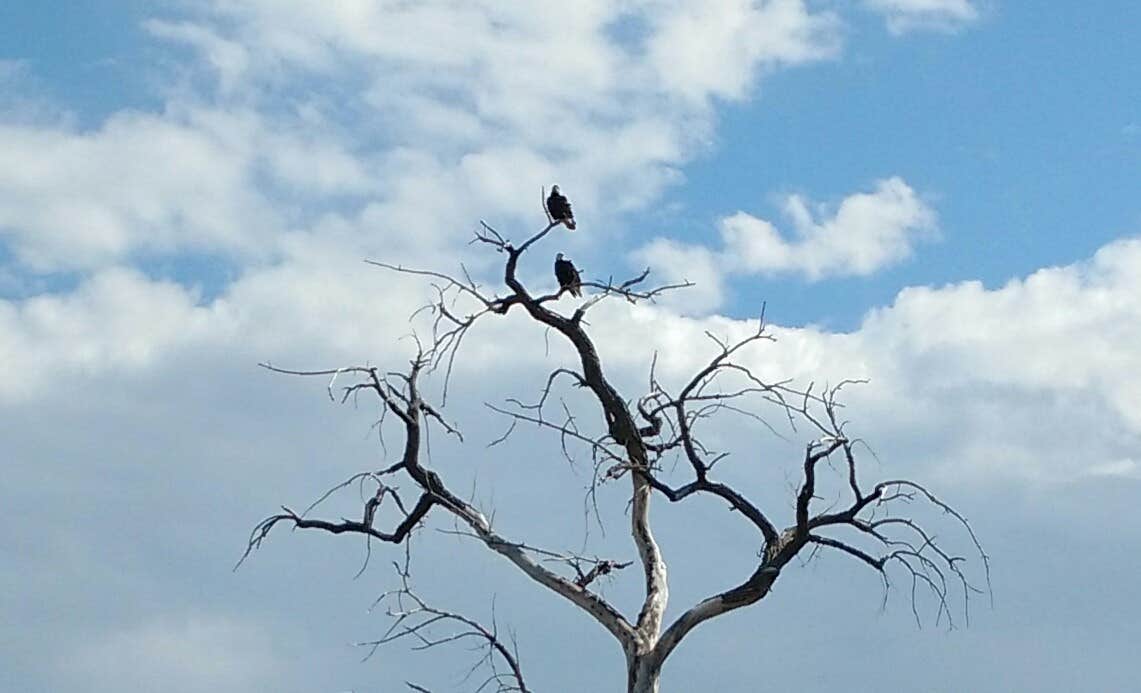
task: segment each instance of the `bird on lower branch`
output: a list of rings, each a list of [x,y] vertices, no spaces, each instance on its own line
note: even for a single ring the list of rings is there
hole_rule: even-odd
[[[581,278],[578,270],[569,259],[564,259],[563,253],[558,253],[555,260],[554,267],[555,274],[560,286],[560,290],[569,291],[573,297],[582,297],[581,286]]]

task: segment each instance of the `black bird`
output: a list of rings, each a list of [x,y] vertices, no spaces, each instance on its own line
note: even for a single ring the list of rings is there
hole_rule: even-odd
[[[568,230],[575,230],[576,226],[571,205],[565,196],[560,193],[557,185],[553,185],[547,200],[547,210],[555,222],[560,222],[566,225]]]
[[[554,265],[555,274],[561,289],[569,291],[574,296],[581,297],[581,278],[578,270],[570,260],[564,259],[563,253],[558,253]]]

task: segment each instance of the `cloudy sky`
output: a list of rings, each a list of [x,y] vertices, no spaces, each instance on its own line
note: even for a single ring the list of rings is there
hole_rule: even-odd
[[[300,508],[349,474],[383,464],[374,402],[331,404],[323,382],[269,375],[258,361],[299,368],[405,363],[411,312],[430,296],[429,286],[363,264],[365,258],[471,273],[493,283],[502,257],[467,245],[481,218],[515,239],[541,228],[540,188],[557,182],[574,203],[580,230],[551,237],[520,268],[529,286],[551,286],[550,256],[565,251],[590,278],[624,277],[649,265],[660,280],[691,279],[697,286],[653,306],[601,305],[590,326],[612,376],[630,398],[639,395],[654,351],[666,382],[678,382],[712,354],[703,333],[744,334],[764,303],[776,339],[748,356],[760,373],[801,383],[867,378],[847,399],[851,424],[872,446],[866,478],[907,476],[929,484],[970,517],[993,560],[994,606],[974,601],[969,628],[937,628],[930,603],[917,629],[904,587],[880,610],[880,580],[865,568],[829,554],[788,569],[764,603],[700,627],[666,665],[663,690],[1124,690],[1133,686],[1141,617],[1135,583],[1141,564],[1141,288],[1141,5],[1124,0],[1048,4],[986,0],[582,0],[578,3],[321,0],[9,2],[0,7],[0,673],[2,691],[384,692],[410,679],[439,690],[467,690],[468,652],[412,653],[397,644],[365,660],[355,643],[380,636],[388,619],[366,608],[393,583],[392,547],[378,547],[362,576],[365,545],[352,538],[281,532],[235,574],[249,528],[283,503]],[[571,356],[523,319],[489,321],[469,337],[446,409],[467,441],[433,440],[433,466],[490,514],[503,534],[559,550],[583,548],[627,561],[635,552],[620,534],[583,521],[587,460],[568,466],[555,442],[530,429],[488,451],[506,425],[482,404],[537,393],[547,372]],[[412,543],[414,582],[429,601],[489,620],[516,631],[523,667],[536,690],[620,690],[624,661],[602,629],[433,517]],[[712,501],[654,508],[672,579],[671,615],[746,574],[756,538]],[[720,468],[787,524],[804,432],[727,422],[708,434],[735,455]],[[630,573],[601,586],[626,611],[635,610],[639,576]],[[602,489],[603,521],[621,528],[625,485]],[[359,512],[352,493],[326,507],[328,517]]]

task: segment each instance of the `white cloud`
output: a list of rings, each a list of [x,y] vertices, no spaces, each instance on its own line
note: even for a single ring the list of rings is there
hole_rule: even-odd
[[[722,220],[721,231],[728,256],[738,260],[737,266],[746,271],[765,273],[800,272],[812,281],[829,276],[865,276],[910,257],[916,241],[930,234],[936,226],[936,215],[902,179],[894,177],[877,182],[874,192],[853,194],[843,199],[834,213],[819,205],[813,205],[800,195],[791,195],[784,201],[784,211],[793,224],[796,240],[785,240],[771,223],[741,212]]]
[[[719,266],[719,256],[701,246],[683,244],[667,239],[656,239],[635,253],[635,260],[649,265],[654,271],[654,277],[672,283],[693,282],[694,286],[665,297],[664,301],[673,308],[696,314],[705,314],[721,305],[724,295],[722,280],[723,271]]]
[[[166,35],[200,44],[212,64],[217,64],[214,36],[244,47],[243,67],[216,68],[224,75],[242,74],[244,96],[273,89],[287,71],[312,82],[303,98],[319,102],[327,99],[334,111],[352,115],[348,125],[363,138],[409,145],[420,159],[446,163],[447,192],[473,214],[532,218],[534,211],[534,176],[563,185],[583,218],[601,217],[644,204],[677,176],[676,168],[705,146],[712,123],[712,98],[745,98],[761,69],[812,62],[837,54],[840,22],[832,13],[811,11],[802,0],[703,3],[699,8],[684,2],[582,2],[569,13],[559,3],[473,3],[462,8],[445,1],[397,5],[369,3],[259,2],[217,4],[200,12],[195,24],[157,24]],[[638,25],[646,33],[624,43],[613,39],[616,25]],[[360,84],[359,89],[322,89],[324,75],[337,75],[337,84]],[[505,190],[502,181],[531,181],[526,191]],[[707,51],[701,36],[717,41],[723,50]]]
[[[701,307],[716,307],[722,294],[719,275],[750,273],[770,275],[799,274],[812,281],[834,276],[865,276],[908,259],[912,254],[916,242],[933,237],[937,227],[935,212],[899,177],[878,181],[873,192],[855,193],[845,198],[832,210],[828,205],[814,204],[799,195],[788,195],[783,202],[783,210],[792,223],[795,238],[787,239],[772,222],[741,212],[722,218],[719,224],[723,248],[715,250],[658,238],[634,254],[640,261],[648,261],[668,279],[699,278],[705,285]]]
[[[170,256],[189,249],[250,260],[275,258],[281,231],[314,224],[314,207],[355,224],[380,217],[385,229],[363,228],[374,247],[414,232],[428,248],[466,243],[470,222],[483,214],[503,224],[535,219],[539,184],[561,183],[584,222],[612,225],[621,213],[646,204],[679,176],[677,168],[705,146],[712,123],[712,98],[744,98],[761,69],[804,63],[836,54],[839,22],[831,13],[811,11],[801,0],[708,3],[695,13],[690,4],[673,2],[581,3],[554,23],[532,3],[479,3],[460,9],[448,1],[393,5],[378,3],[258,2],[201,5],[174,19],[150,20],[143,25],[156,38],[190,46],[202,55],[202,71],[216,78],[211,89],[175,71],[162,113],[119,112],[92,130],[38,124],[0,125],[0,145],[9,163],[0,174],[0,227],[22,264],[38,272],[106,267],[144,254]],[[688,30],[715,37],[729,47],[713,66],[683,74],[678,65],[713,54],[695,43]],[[647,28],[642,41],[616,42],[613,27],[628,21]]]
[[[1135,373],[1141,373],[1141,282],[1141,240],[1127,240],[1105,246],[1088,262],[1042,270],[992,290],[971,281],[939,288],[915,287],[901,291],[892,305],[875,310],[852,333],[831,333],[815,328],[772,328],[779,341],[758,351],[754,365],[763,378],[835,383],[845,378],[869,378],[871,384],[850,390],[850,413],[860,434],[907,465],[927,465],[958,480],[1066,481],[1092,475],[1135,474],[1131,461],[1141,440],[1141,401]],[[100,275],[71,296],[0,305],[0,331],[5,334],[1,391],[8,401],[35,402],[37,393],[62,378],[82,380],[120,372],[141,373],[180,354],[203,350],[234,360],[272,359],[284,365],[332,365],[399,360],[410,345],[399,338],[411,331],[406,315],[426,297],[423,283],[399,281],[337,252],[323,256],[308,240],[297,255],[308,259],[250,273],[210,305],[199,306],[185,290],[118,271]],[[607,364],[616,377],[641,386],[650,354],[659,351],[659,376],[673,380],[693,372],[712,349],[703,332],[732,337],[754,329],[751,324],[722,317],[680,318],[674,309],[612,302],[592,311],[591,326]],[[490,319],[468,339],[465,372],[478,381],[503,368],[500,344],[526,344],[535,327],[527,321]],[[516,348],[510,369],[515,373],[551,362],[542,342],[530,349]],[[699,273],[704,261],[699,248],[687,262]],[[654,252],[678,252],[663,243]]]
[[[247,110],[228,111],[177,107],[162,115],[121,111],[95,131],[0,124],[0,145],[10,164],[0,171],[0,233],[9,237],[19,261],[38,272],[99,267],[133,260],[140,254],[171,255],[190,250],[224,254],[247,261],[275,256],[285,224],[305,218],[301,201],[307,196],[352,197],[374,189],[379,183],[363,164],[329,134],[309,134],[298,128],[277,127],[263,116]]]
[[[792,377],[801,382],[837,382],[845,378],[868,378],[871,384],[849,390],[850,415],[860,432],[882,451],[885,445],[898,457],[915,456],[907,465],[929,465],[952,481],[1072,481],[1088,475],[1133,475],[1137,468],[1131,463],[1141,442],[1141,352],[1136,349],[1141,336],[1141,240],[1122,240],[1102,247],[1090,261],[1041,270],[991,291],[972,281],[939,288],[915,287],[902,290],[892,305],[873,310],[854,333],[830,333],[814,329],[773,328],[779,341],[759,352],[754,365],[769,379]],[[641,318],[613,317],[604,334],[617,341],[606,354],[642,368],[646,351],[661,349],[658,372],[678,377],[695,371],[712,347],[698,348],[707,329],[718,335],[743,335],[750,326],[723,318],[681,319],[655,307],[632,311]]]
[[[208,310],[195,307],[193,296],[177,284],[150,282],[135,272],[121,269],[100,273],[74,292],[60,296],[44,295],[17,302],[0,301],[0,333],[5,337],[0,343],[0,400],[32,397],[40,388],[48,386],[54,379],[146,368],[161,358],[161,354],[172,345],[192,344],[204,336]]]
[[[814,12],[801,0],[719,0],[697,4],[675,0],[589,1],[577,3],[572,13],[556,2],[474,2],[462,7],[441,0],[394,6],[364,2],[345,2],[332,6],[307,0],[280,2],[259,0],[238,4],[217,1],[203,16],[220,20],[226,31],[250,48],[255,63],[264,69],[285,64],[317,72],[344,67],[345,60],[369,60],[379,86],[394,80],[377,68],[397,66],[420,81],[456,90],[471,101],[480,115],[520,116],[533,107],[551,113],[576,103],[607,110],[597,97],[647,90],[700,101],[711,95],[734,99],[744,96],[757,66],[804,63],[837,54],[840,18],[829,12]],[[620,45],[612,39],[611,29],[620,22],[645,29],[634,45]],[[657,76],[643,88],[630,78]],[[483,94],[471,91],[473,83],[489,86]],[[430,43],[415,39],[428,34],[436,39]],[[171,24],[159,24],[154,28],[170,32]],[[178,28],[179,39],[186,36],[185,26]],[[721,50],[706,50],[713,43]]]
[[[140,249],[163,250],[191,247],[253,253],[277,223],[269,205],[248,189],[248,160],[213,133],[154,116],[126,113],[115,116],[97,133],[81,133],[63,130],[0,126],[0,146],[11,164],[0,170],[0,230],[11,236],[18,257],[33,268],[44,270],[105,265]]]
[[[116,268],[100,271],[68,293],[43,295],[21,300],[0,301],[0,402],[36,401],[61,378],[145,377],[154,369],[191,354],[214,355],[229,363],[271,360],[282,365],[315,362],[340,365],[393,358],[403,360],[413,347],[406,338],[416,327],[409,322],[409,313],[430,300],[431,290],[425,283],[364,264],[351,243],[329,244],[330,233],[321,238],[294,235],[285,242],[286,259],[278,264],[252,269],[209,303],[202,302],[198,292],[169,281],[153,280],[133,270]]]
[[[1141,283],[1137,278],[1141,263],[1141,240],[1121,240],[1101,248],[1090,262],[1042,270],[990,292],[974,281],[939,289],[913,288],[902,291],[892,307],[871,313],[862,330],[874,336],[892,335],[890,344],[916,361],[935,358],[946,367],[942,376],[960,380],[966,376],[979,383],[1031,392],[1037,389],[1062,393],[1094,392],[1129,431],[1141,432],[1141,396],[1132,375],[1141,371],[1138,351],[1131,346],[1141,338]]]
[[[679,3],[652,3],[656,10],[661,5],[670,8],[652,20],[656,30],[647,45],[651,61],[667,90],[692,100],[702,101],[710,96],[732,99],[743,97],[753,79],[755,70],[780,64],[796,64],[835,56],[839,48],[839,18],[830,12],[811,13],[801,0],[775,0],[759,3],[748,0],[716,0],[699,4]]]
[[[979,16],[979,9],[969,0],[864,0],[867,6],[885,16],[889,30],[896,35],[919,30],[953,31],[977,20]]]

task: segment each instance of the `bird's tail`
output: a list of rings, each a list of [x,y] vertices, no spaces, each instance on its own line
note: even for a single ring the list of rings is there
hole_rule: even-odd
[[[570,231],[574,231],[576,228],[576,223],[573,218],[569,218],[564,221],[566,228]]]

